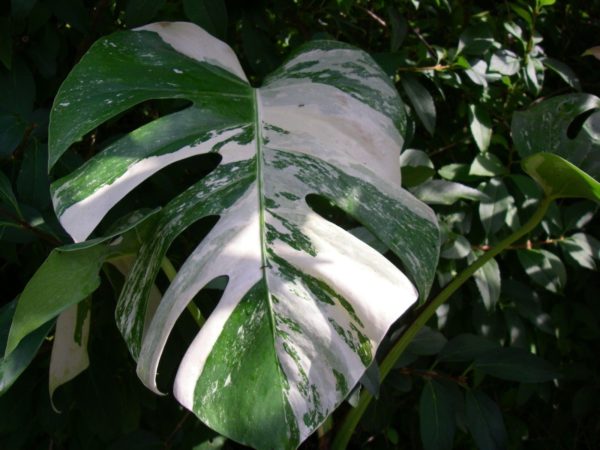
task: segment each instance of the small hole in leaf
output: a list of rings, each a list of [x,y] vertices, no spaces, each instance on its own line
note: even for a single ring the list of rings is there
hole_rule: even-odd
[[[186,308],[181,314],[177,320],[173,329],[168,339],[159,364],[157,379],[159,389],[164,392],[168,392],[171,387],[181,361],[200,329],[192,313]],[[220,300],[228,281],[228,277],[222,276],[212,280],[196,294],[190,303],[194,305],[200,310],[204,319],[208,318]]]
[[[350,215],[326,198],[316,194],[310,194],[306,196],[306,202],[313,211],[328,221],[333,223],[346,230],[358,227],[360,223]]]
[[[313,211],[328,221],[342,228],[368,245],[380,253],[400,270],[409,276],[400,259],[390,250],[370,231],[356,219],[325,197],[315,194],[310,194],[306,196],[306,202]]]
[[[180,99],[160,99],[158,100],[151,100],[143,102],[129,109],[106,121],[90,132],[85,135],[81,140],[73,144],[69,150],[69,153],[74,153],[79,156],[80,162],[86,161],[118,139],[135,130],[154,121],[159,118],[185,109],[192,105],[191,101]],[[72,166],[70,170],[75,169]]]
[[[98,226],[95,234],[102,235],[102,231],[107,229],[115,220],[135,210],[144,209],[150,209],[166,205],[171,200],[210,173],[220,164],[222,157],[219,153],[208,153],[187,158],[173,163],[157,172],[143,182],[130,192],[114,206],[109,211]]]
[[[172,243],[167,253],[167,257],[175,267],[177,269],[182,265],[189,256],[204,239],[217,223],[220,217],[216,215],[211,215],[199,219],[184,230]]]
[[[584,124],[592,114],[593,114],[598,110],[592,109],[577,116],[569,125],[567,129],[567,137],[570,139],[576,139],[580,132]]]

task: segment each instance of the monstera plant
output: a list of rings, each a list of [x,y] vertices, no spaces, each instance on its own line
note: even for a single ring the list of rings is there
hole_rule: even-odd
[[[0,310],[0,325],[11,324],[4,358],[0,359],[0,395],[13,382],[56,322],[49,377],[50,393],[88,366],[86,347],[90,326],[90,295],[100,286],[100,269],[109,262],[126,276],[116,308],[116,321],[144,384],[157,393],[157,371],[168,339],[180,315],[190,308],[200,328],[180,363],[173,387],[175,398],[211,428],[236,441],[262,449],[296,448],[344,401],[375,359],[375,352],[392,324],[420,298],[423,304],[407,327],[393,337],[388,353],[379,362],[381,379],[389,373],[413,337],[462,284],[495,256],[538,226],[552,201],[570,196],[599,200],[600,99],[586,94],[560,95],[514,115],[512,126],[513,141],[523,169],[542,186],[545,195],[528,221],[476,259],[431,299],[427,298],[436,269],[440,240],[435,215],[428,207],[400,188],[399,155],[408,133],[405,109],[393,84],[365,52],[335,41],[314,41],[302,47],[258,89],[249,84],[231,48],[190,23],[158,23],[111,35],[96,42],[67,78],[54,101],[49,130],[49,170],[87,135],[104,123],[149,100],[176,99],[192,102],[189,107],[157,118],[113,140],[77,168],[55,170],[58,179],[52,184],[52,196],[58,219],[76,243],[56,248],[34,275],[19,298]],[[142,182],[169,165],[209,153],[220,159],[216,168],[162,206],[152,210],[132,210],[112,221],[117,205]],[[309,200],[316,197],[331,203],[361,224],[398,258],[393,263],[361,239],[323,217]],[[217,218],[213,227],[176,271],[166,254],[179,235],[207,217]],[[368,390],[362,390],[355,407],[340,424],[332,448],[343,450],[372,397]],[[193,306],[197,292],[224,276],[227,280],[220,301],[206,320]],[[171,282],[160,292],[157,280],[162,269]],[[568,129],[581,118],[581,127],[575,137]],[[554,378],[554,372],[546,371],[543,382]]]
[[[84,331],[87,307],[75,314],[73,305],[87,298],[99,284],[98,272],[104,261],[114,262],[127,276],[116,310],[116,320],[144,384],[159,393],[155,378],[163,350],[175,323],[199,290],[218,277],[228,277],[222,298],[183,356],[174,384],[174,396],[211,428],[237,441],[259,448],[296,448],[344,400],[370,364],[388,328],[420,297],[427,297],[438,258],[438,229],[433,211],[400,188],[399,156],[407,126],[404,106],[393,84],[365,52],[335,41],[314,41],[304,46],[259,88],[250,86],[232,49],[195,25],[187,23],[156,23],[131,31],[119,32],[97,41],[64,81],[53,105],[49,134],[49,170],[75,142],[111,118],[149,99],[184,99],[193,103],[185,109],[157,119],[117,139],[78,168],[52,183],[52,198],[59,221],[77,244],[57,249],[30,282],[17,305],[6,351],[11,353],[24,337],[62,312],[58,329]],[[220,155],[220,165],[159,210],[144,215],[133,214],[121,221],[110,235],[89,238],[108,212],[140,183],[171,163],[210,152]],[[217,223],[182,265],[157,306],[155,280],[172,241],[195,222],[207,216],[219,216]],[[325,198],[357,220],[398,256],[405,273],[361,240],[314,212],[305,199],[311,194]],[[81,348],[83,343],[56,339],[52,389],[85,367],[85,358],[66,359],[63,354]]]

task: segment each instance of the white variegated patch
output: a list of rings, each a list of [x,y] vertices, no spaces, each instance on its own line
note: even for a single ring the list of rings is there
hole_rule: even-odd
[[[74,378],[89,367],[88,346],[91,316],[90,299],[72,306],[59,315],[56,326],[50,361],[49,376],[49,393],[53,409],[57,411],[53,401],[53,396],[56,389]]]
[[[439,245],[434,212],[400,189],[399,153],[404,144],[405,109],[393,85],[367,54],[341,43],[319,42],[307,46],[273,75],[262,88],[251,88],[232,49],[196,26],[188,23],[157,23],[136,30],[156,33],[168,47],[157,50],[175,64],[160,81],[162,94],[172,84],[175,98],[187,98],[196,104],[186,113],[140,128],[140,139],[132,132],[95,157],[67,179],[56,182],[53,199],[62,224],[75,240],[85,240],[111,208],[144,180],[170,164],[202,153],[219,152],[223,159],[216,171],[176,198],[164,208],[151,239],[144,243],[128,275],[117,309],[117,323],[133,356],[138,359],[137,373],[146,385],[158,394],[157,371],[167,340],[181,314],[199,291],[216,278],[225,276],[229,280],[218,304],[185,353],[175,379],[174,392],[179,402],[216,430],[236,440],[258,448],[295,448],[311,434],[350,392],[372,362],[378,346],[389,328],[420,296],[428,294]],[[155,310],[148,302],[160,263],[174,238],[198,219],[211,215],[220,216],[214,228],[186,259]],[[356,218],[401,258],[411,279],[375,250],[314,212],[304,199],[313,193],[325,197]],[[184,91],[186,77],[202,66],[204,76],[222,76],[222,93],[211,84],[208,101],[200,79],[195,93]],[[138,35],[132,45],[141,52],[135,64],[163,69],[150,48],[144,50]],[[180,128],[188,134],[180,141],[170,134],[161,148],[161,131],[181,118],[189,121]],[[220,128],[197,136],[190,132],[199,117],[216,120]],[[115,93],[106,91],[109,102],[102,106],[105,119],[122,111],[114,105]],[[63,92],[53,114],[60,114],[71,101],[68,93]],[[244,406],[244,396],[266,399],[267,405]],[[118,173],[110,173],[110,158],[121,158]],[[115,52],[110,39],[93,51]],[[267,340],[269,348],[259,357],[249,356]],[[82,99],[77,83],[76,100]],[[127,45],[121,34],[119,46]]]

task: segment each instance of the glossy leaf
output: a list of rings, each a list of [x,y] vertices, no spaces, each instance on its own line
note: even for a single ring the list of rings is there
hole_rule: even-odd
[[[556,198],[585,198],[596,201],[600,200],[600,183],[578,167],[561,157],[551,153],[541,152],[523,159],[521,163],[524,170],[543,188],[547,195]]]
[[[477,56],[480,56],[493,45],[494,41],[491,28],[490,26],[484,23],[478,23],[468,27],[460,36],[459,40],[458,49],[459,53],[469,54]]]
[[[492,123],[488,113],[483,106],[476,104],[469,105],[468,113],[469,111],[469,121],[471,133],[479,150],[483,152],[487,150],[490,144],[492,135]]]
[[[416,77],[407,73],[402,75],[401,80],[400,80],[404,91],[408,97],[416,113],[426,130],[427,130],[432,136],[435,130],[436,116],[436,108],[432,97],[428,90],[418,81]]]
[[[33,359],[43,341],[51,329],[54,324],[52,320],[41,325],[24,338],[11,354],[0,357],[0,397],[8,390],[30,363]],[[5,347],[7,340],[9,327],[16,308],[16,300],[3,305],[0,309],[0,350]]]
[[[506,173],[506,169],[498,157],[491,153],[485,152],[477,155],[474,159],[469,169],[469,175],[484,177],[493,177],[502,175]]]
[[[503,49],[494,53],[490,58],[489,71],[499,73],[503,75],[511,76],[517,74],[520,69],[520,62],[518,56],[513,52],[509,50]]]
[[[99,271],[102,265],[107,259],[137,252],[142,233],[134,228],[151,217],[151,213],[143,216],[132,214],[129,220],[109,235],[82,243],[65,246],[54,249],[26,285],[19,299],[12,322],[6,348],[7,355],[15,350],[23,338],[70,307],[82,301],[97,289],[100,283]]]
[[[512,133],[516,149],[523,158],[522,165],[525,171],[533,177],[544,189],[548,195],[555,197],[582,197],[594,200],[600,199],[600,159],[597,152],[600,147],[600,110],[600,99],[590,94],[571,94],[551,98],[525,111],[513,114]],[[575,121],[579,117],[582,122]]]
[[[566,270],[562,261],[555,254],[543,249],[532,249],[530,250],[519,250],[517,254],[522,266],[533,282],[544,288],[556,293],[561,291],[566,283]]]
[[[435,172],[434,166],[427,154],[420,150],[412,149],[408,149],[403,151],[400,157],[400,162],[403,186],[410,187],[418,185],[431,178]]]
[[[504,183],[499,178],[492,178],[489,182],[485,183],[483,188],[483,192],[489,199],[480,202],[479,209],[479,213],[482,224],[487,236],[490,236],[498,231],[505,225],[511,225],[515,217],[515,212],[514,199],[509,193]]]
[[[584,233],[577,233],[559,242],[560,246],[568,261],[570,261],[573,265],[592,270],[596,270],[597,266],[595,260],[600,259],[600,242],[592,236]]]
[[[486,194],[478,190],[462,184],[443,180],[428,180],[411,189],[411,192],[422,201],[428,204],[450,205],[455,203],[460,200],[465,200],[480,201],[488,199]]]
[[[493,310],[500,297],[501,287],[501,276],[499,266],[495,259],[491,259],[473,274],[473,277],[484,304],[487,310]]]
[[[49,133],[51,167],[72,143],[105,121],[143,101],[159,98],[178,98],[192,101],[189,108],[160,118],[118,139],[84,165],[52,185],[54,206],[62,224],[76,241],[85,240],[114,205],[145,179],[173,162],[208,152],[218,152],[223,159],[216,169],[162,208],[151,235],[145,239],[117,304],[117,323],[133,356],[138,360],[138,373],[146,385],[157,392],[156,373],[164,346],[178,317],[199,290],[216,277],[227,276],[229,280],[219,303],[188,349],[179,368],[174,389],[176,398],[210,427],[239,442],[262,448],[295,448],[322,423],[362,377],[387,329],[420,295],[425,298],[433,277],[438,251],[438,232],[433,212],[400,187],[399,155],[406,129],[405,109],[392,83],[367,54],[339,42],[315,41],[304,46],[259,88],[251,88],[232,50],[192,23],[158,23],[98,40],[66,79],[55,101]],[[218,215],[221,219],[187,259],[168,288],[147,331],[144,327],[149,294],[164,256],[173,240],[199,218]],[[404,275],[374,249],[312,211],[304,199],[311,194],[321,195],[355,218],[402,260],[408,275]]]
[[[581,92],[581,84],[577,76],[569,66],[562,62],[558,60],[551,58],[547,57],[542,59],[542,63],[547,67],[553,71],[563,79],[568,85],[577,90]]]

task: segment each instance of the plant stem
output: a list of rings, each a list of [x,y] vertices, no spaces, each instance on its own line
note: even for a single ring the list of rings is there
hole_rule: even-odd
[[[200,328],[204,325],[205,319],[197,306],[192,301],[188,303],[187,308],[188,312],[190,313],[197,324]],[[176,275],[177,271],[169,259],[165,256],[162,260],[161,264],[161,268],[169,280],[171,283]]]
[[[482,255],[455,278],[434,298],[423,306],[415,320],[395,343],[380,365],[381,382],[389,374],[404,351],[417,333],[435,313],[438,308],[442,304],[479,269],[500,252],[531,231],[540,223],[553,199],[552,197],[545,197],[540,203],[537,209],[526,223],[518,230],[507,237],[498,244]],[[332,446],[332,450],[344,450],[361,418],[370,403],[372,397],[367,391],[363,390],[357,407],[349,411],[337,433]]]
[[[443,71],[451,69],[452,67],[451,65],[447,65],[437,64],[433,66],[417,67],[400,67],[396,69],[397,71],[402,72],[415,72],[438,71]]]

